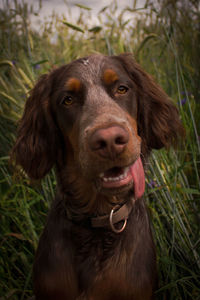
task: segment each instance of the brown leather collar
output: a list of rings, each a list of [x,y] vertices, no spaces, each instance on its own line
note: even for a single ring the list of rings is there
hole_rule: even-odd
[[[110,213],[110,214],[98,217],[92,217],[91,220],[92,227],[111,227],[112,231],[116,233],[120,233],[121,232],[125,229],[127,222],[127,220],[133,208],[134,202],[135,204],[135,200],[132,196],[131,200],[126,203],[120,207],[119,205],[114,206]],[[115,224],[121,222],[119,221],[125,221],[120,229],[118,229],[113,225]]]

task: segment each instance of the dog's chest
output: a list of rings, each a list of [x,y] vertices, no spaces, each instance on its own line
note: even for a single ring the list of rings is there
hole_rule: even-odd
[[[75,252],[75,258],[77,269],[76,269],[80,290],[85,291],[91,291],[88,293],[95,293],[95,295],[101,295],[99,299],[107,299],[108,295],[102,295],[106,291],[110,293],[116,293],[116,298],[123,291],[131,290],[129,288],[131,284],[131,278],[132,250],[130,246],[127,248],[122,237],[112,233],[102,235],[101,231],[97,232],[93,235],[81,235],[74,240],[76,249]]]

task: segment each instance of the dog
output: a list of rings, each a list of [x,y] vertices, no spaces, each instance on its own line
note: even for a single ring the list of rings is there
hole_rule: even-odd
[[[57,178],[57,191],[48,216],[46,225],[39,242],[33,269],[34,292],[36,300],[146,300],[153,299],[157,281],[156,254],[147,210],[143,197],[145,187],[144,164],[152,149],[167,147],[177,141],[183,130],[176,107],[165,93],[139,65],[129,52],[118,56],[107,56],[96,54],[76,60],[41,76],[32,91],[26,103],[24,113],[20,121],[16,141],[13,152],[17,164],[21,165],[31,179],[41,179],[55,166]]]

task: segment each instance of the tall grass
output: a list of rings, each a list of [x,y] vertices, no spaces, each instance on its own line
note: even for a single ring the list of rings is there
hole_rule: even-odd
[[[32,295],[31,268],[36,247],[55,188],[55,177],[53,172],[44,179],[41,184],[32,185],[20,169],[14,173],[8,166],[9,152],[14,141],[17,122],[21,116],[26,99],[37,78],[42,74],[57,66],[90,53],[99,52],[106,54],[116,54],[127,51],[132,52],[143,67],[151,74],[170,96],[179,108],[182,120],[186,130],[186,138],[181,146],[177,149],[154,151],[148,165],[146,188],[146,198],[152,218],[158,257],[158,265],[160,281],[156,299],[200,299],[200,238],[199,234],[200,208],[200,189],[199,170],[200,160],[199,119],[200,115],[199,100],[200,62],[199,58],[200,36],[199,1],[147,1],[143,8],[136,8],[137,1],[133,1],[133,5],[118,13],[116,1],[101,10],[97,26],[89,26],[87,20],[93,12],[80,4],[80,17],[75,21],[65,17],[58,17],[54,14],[51,19],[44,24],[39,32],[34,31],[29,25],[29,16],[35,12],[26,4],[19,4],[16,0],[14,8],[9,7],[9,1],[4,1],[4,7],[0,12],[1,23],[0,42],[0,137],[0,217],[1,221],[0,240],[0,292],[1,300],[10,299],[26,299]]]

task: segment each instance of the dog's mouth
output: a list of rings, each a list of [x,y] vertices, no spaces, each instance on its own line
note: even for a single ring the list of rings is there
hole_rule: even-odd
[[[101,180],[101,185],[104,190],[112,190],[112,189],[116,190],[127,188],[133,185],[134,189],[134,193],[136,198],[140,198],[143,195],[145,187],[145,179],[143,166],[141,160],[140,156],[133,164],[125,167],[119,167],[117,166],[107,170],[99,175],[99,176]]]
[[[130,170],[131,167],[130,166],[126,167],[117,167],[117,166],[107,170],[99,175],[100,179],[101,177],[102,187],[105,188],[116,188],[129,184],[133,181]]]

